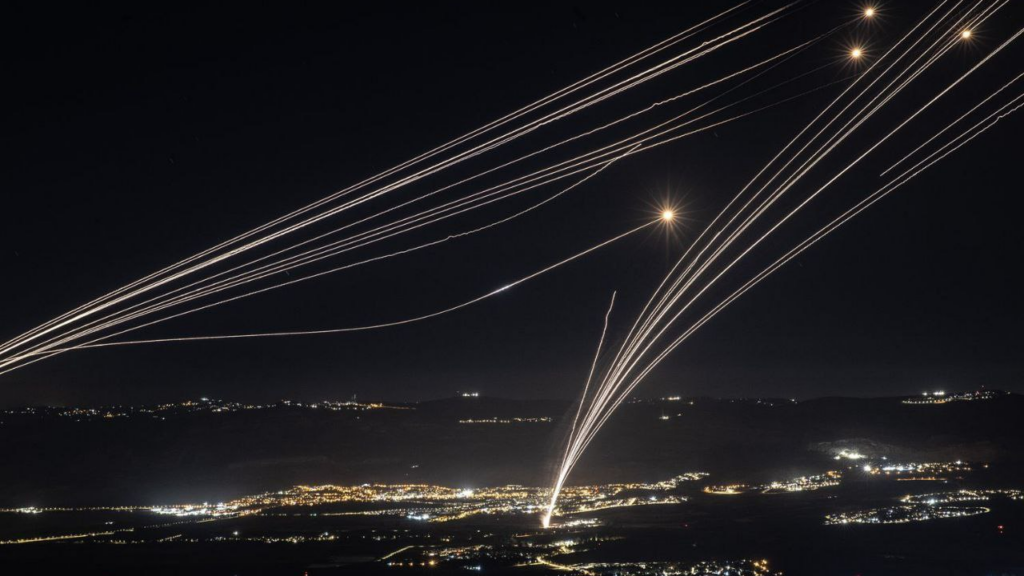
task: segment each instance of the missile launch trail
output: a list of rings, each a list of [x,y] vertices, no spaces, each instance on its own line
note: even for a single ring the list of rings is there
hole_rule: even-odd
[[[832,184],[1024,33],[1022,28],[903,119],[848,164],[831,175],[792,209],[770,223],[765,233],[741,245],[744,233],[786,192],[790,190],[838,146],[957,44],[956,31],[966,26],[976,27],[1006,5],[1005,1],[982,7],[981,1],[955,17],[959,2],[937,17],[930,26],[923,27],[943,6],[938,6],[870,67],[865,76],[872,72],[919,29],[924,30],[809,139],[739,209],[732,209],[750,186],[860,81],[860,77],[817,116],[737,194],[683,255],[647,303],[591,395],[580,400],[583,417],[575,420],[552,486],[550,501],[540,520],[547,527],[556,511],[558,494],[579,459],[614,411],[663,359],[715,315],[789,261],[857,215],[1020,107],[1014,98],[962,134],[839,216],[720,300],[679,335],[667,343],[660,343],[669,331],[698,300],[711,298],[711,288],[768,237]],[[741,250],[708,279],[702,278],[722,255],[735,246]],[[979,104],[935,134],[905,158],[931,143],[978,108]],[[756,199],[795,162],[795,168],[775,185],[775,189],[755,206]],[[885,83],[879,84],[919,45],[925,46]],[[852,114],[820,142],[811,148],[849,110]],[[854,111],[853,106],[878,84],[877,92]],[[1016,78],[982,101],[989,102],[1017,79]],[[591,390],[589,379],[584,390]]]

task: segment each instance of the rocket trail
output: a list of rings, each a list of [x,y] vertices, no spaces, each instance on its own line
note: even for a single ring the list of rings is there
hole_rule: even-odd
[[[50,351],[57,352],[95,348],[161,343],[240,339],[331,334],[366,331],[392,327],[415,323],[445,315],[466,308],[509,290],[517,286],[575,261],[591,253],[661,222],[660,218],[644,224],[599,243],[575,254],[477,297],[437,311],[401,320],[361,326],[315,330],[269,332],[238,334],[165,338],[88,344]]]
[[[506,135],[493,138],[434,166],[423,169],[396,182],[320,214],[214,257],[180,271],[93,306],[79,311],[29,335],[23,335],[0,347],[0,352],[49,332],[130,298],[136,296],[254,248],[380,196],[400,187],[507,143],[542,126],[561,119],[712,52],[724,45],[742,38],[758,30],[792,5],[787,5],[752,20],[732,30],[632,76],[581,100],[561,108],[512,131]]]
[[[553,195],[508,217],[470,230],[451,235],[413,247],[338,267],[312,275],[291,280],[272,286],[239,295],[181,312],[88,341],[85,345],[93,344],[169,320],[279,288],[296,284],[340,271],[410,253],[441,244],[454,239],[478,233],[508,222],[532,211],[591,179],[617,160],[628,155],[628,152],[607,162],[597,170],[589,174],[582,179]],[[48,344],[42,351],[36,350],[24,353],[4,361],[0,361],[0,368],[19,362],[34,355],[45,354],[49,351],[65,344],[74,339],[92,334],[109,327],[118,325],[115,323],[109,323]],[[162,304],[151,311],[159,311],[173,304]],[[121,321],[129,321],[143,314],[136,314]],[[62,349],[66,351],[80,347],[71,346]]]
[[[965,37],[960,38],[959,30],[974,28],[1006,5],[1005,1],[983,7],[980,1],[956,17],[959,1],[928,24],[945,3],[932,10],[790,141],[727,205],[681,257],[647,302],[591,396],[581,399],[582,419],[576,419],[553,484],[550,502],[542,517],[542,524],[548,525],[563,483],[595,436],[630,393],[664,358],[715,315],[774,271],[885,196],[1024,105],[1015,98],[1006,104],[816,232],[722,300],[668,344],[658,344],[680,317],[742,259],[823,191],[1021,35],[1024,30],[1017,32],[908,116],[779,219],[770,223],[767,231],[748,243],[739,245],[745,232],[784,194],[789,191],[838,146]],[[899,49],[899,54],[794,153],[739,209],[732,209],[750,187],[858,84]],[[1013,83],[1016,78],[905,156],[904,160],[925,147]],[[702,277],[728,249],[736,245],[741,250],[706,281]],[[889,74],[920,44],[924,48],[896,73]],[[853,106],[889,75],[876,94],[852,111]],[[773,191],[755,205],[755,201],[774,183]],[[843,122],[838,121],[850,110],[852,115]],[[652,358],[646,357],[657,346],[657,354]],[[905,49],[900,45],[917,36]],[[691,289],[697,291],[685,300]]]
[[[248,276],[240,280],[232,279],[229,284],[219,287],[215,284],[213,289],[206,287],[199,294],[187,293],[181,297],[145,309],[141,312],[124,317],[117,318],[99,326],[84,331],[80,331],[55,342],[49,342],[27,353],[20,354],[14,360],[9,360],[8,364],[14,361],[18,361],[30,355],[42,353],[49,349],[60,346],[75,338],[88,335],[120,323],[134,319],[142,315],[161,310],[171,306],[239,285],[253,280],[257,280],[275,273],[292,269],[292,265],[284,266],[275,263],[275,268],[267,272],[255,276]],[[787,98],[778,101],[772,104],[713,123],[691,131],[658,140],[656,138],[668,134],[672,131],[708,116],[729,108],[752,97],[748,96],[730,104],[723,106],[716,110],[679,125],[668,128],[641,140],[639,144],[634,144],[627,137],[625,145],[611,151],[618,152],[626,146],[633,146],[609,161],[602,158],[605,162],[601,169],[616,160],[634,152],[639,148],[641,144],[646,144],[645,149],[650,149],[689,135],[703,131],[770,108],[814,92],[828,86],[842,81],[842,79],[827,84],[821,87]],[[192,310],[156,321],[147,323],[109,336],[115,336],[162,321],[207,308],[222,303],[233,301],[270,290],[310,279],[351,267],[351,264],[306,277],[286,282],[267,288],[251,292]],[[789,82],[788,80],[774,86],[761,91],[755,95],[770,91]],[[581,168],[575,169],[567,174],[571,175],[577,173],[581,170],[589,168],[590,164]],[[541,184],[532,184],[530,187],[512,192],[519,193],[537,186]],[[466,233],[454,235],[453,237],[465,236]],[[378,257],[369,261],[376,261],[382,259]],[[431,242],[426,245],[433,245],[439,242]],[[459,210],[456,214],[464,212],[466,210]],[[477,230],[488,228],[490,224]],[[392,233],[383,238],[392,237]],[[563,175],[556,176],[559,180]],[[367,244],[362,244],[355,247],[360,247]],[[345,248],[344,252],[352,248]],[[364,261],[355,265],[368,262]],[[0,363],[0,368],[5,364]],[[505,219],[497,223],[509,220]],[[424,225],[420,224],[415,227]],[[408,251],[400,251],[404,253]]]
[[[916,176],[986,131],[1001,120],[1024,106],[1024,94],[1021,94],[940,148],[896,178],[861,201],[799,244],[748,281],[695,323],[667,348],[638,375],[628,389],[636,385],[662,360],[673,350],[723,309],[794,258],[890,193],[901,187]]]
[[[493,202],[488,195],[475,195],[443,205],[331,244],[277,261],[270,259],[327,236],[322,235],[163,294],[129,305],[129,301],[210,267],[439,172],[458,163],[484,153],[709,54],[758,31],[779,18],[795,4],[790,4],[766,13],[599,90],[493,138],[376,188],[338,206],[330,207],[293,223],[287,223],[329,205],[332,201],[401,173],[405,169],[523,117],[598,81],[606,79],[662,51],[704,31],[734,10],[730,9],[514,113],[400,165],[172,265],[66,313],[0,345],[0,368],[9,367],[31,356],[44,356],[49,350],[152,313],[303,266],[404,233]],[[574,160],[563,162],[531,177],[513,179],[493,192],[517,194],[569,176],[600,167],[612,156],[636,150],[639,143],[643,151],[722,124],[724,120],[680,135],[669,136],[670,132],[690,123],[677,124],[643,138],[635,137]],[[525,156],[532,156],[578,138],[589,136],[617,123],[627,121],[657,107],[767,66],[756,77],[838,30],[841,26],[791,49],[608,124]],[[438,190],[445,190],[520,161],[522,157]],[[749,82],[752,78],[694,108],[685,116]],[[258,269],[226,276],[264,260],[272,260]],[[74,326],[106,310],[112,310],[104,317]],[[397,208],[388,208],[356,223],[361,223]],[[465,201],[476,199],[477,204],[467,207]],[[725,121],[731,121],[748,115],[741,114]],[[257,289],[240,297],[263,292]],[[211,279],[227,276],[211,285]],[[638,135],[650,134],[649,128]],[[116,309],[126,303],[127,309]]]
[[[637,329],[645,330],[652,317],[647,314],[659,293],[664,289],[666,284],[683,262],[688,260],[691,252],[695,247],[700,245],[705,236],[711,231],[716,229],[718,222],[759,178],[834,106],[870,72],[894,50],[908,38],[935,13],[941,8],[944,2],[937,6],[906,34],[862,75],[853,81],[850,86],[845,89],[814,118],[761,169],[727,204],[690,246],[662,282],[656,289],[628,333],[623,345],[632,341]],[[655,309],[661,308],[671,291],[671,289],[662,296]],[[710,239],[709,244],[714,242],[728,224]],[[688,273],[691,268],[686,268],[684,275]],[[625,353],[625,349],[620,349],[619,354]],[[642,327],[639,322],[645,318]],[[784,167],[773,178],[777,177]]]
[[[815,163],[825,156],[823,155],[832,150],[842,140],[836,141],[835,140],[840,134],[838,133],[821,146],[824,146],[834,142],[830,148],[823,153],[819,151],[814,153],[811,158],[802,165],[795,176],[792,176],[784,182],[768,200],[753,214],[747,217],[738,229],[731,234],[713,253],[697,270],[686,282],[683,286],[683,289],[674,297],[677,299],[684,293],[686,289],[693,285],[695,281],[719,256],[719,255],[735,241],[739,234],[746,230],[752,222],[762,215],[767,208],[771,206],[784,193],[792,187],[799,178],[806,174],[809,169],[807,166],[812,160]],[[751,198],[740,210],[737,214],[733,216],[723,229],[718,233],[712,241],[714,241],[733,221],[738,216],[748,207],[753,200]],[[674,290],[687,276],[692,268],[693,264],[685,271],[683,275],[679,277],[673,287]],[[654,316],[654,321],[656,322],[662,319],[667,308],[660,314]],[[703,255],[704,251],[708,249],[712,244],[707,245],[697,257],[697,261]],[[861,119],[853,129],[856,129],[867,117],[862,117]],[[842,128],[846,128],[857,117],[855,116]],[[656,339],[664,333],[665,329],[663,327],[662,331],[654,338]],[[842,135],[842,139],[845,139],[852,131]],[[765,189],[763,187],[755,196],[755,198]],[[848,106],[838,113],[841,114],[850,106]],[[638,343],[644,338],[639,338],[635,341]],[[627,354],[627,357],[634,351],[630,350]],[[890,82],[889,86],[890,88],[894,82]],[[906,85],[904,84],[899,87],[901,89]],[[876,95],[876,98],[871,101],[874,102],[878,98]],[[649,332],[643,335],[645,338],[649,333]],[[807,148],[806,146],[800,150],[802,151]],[[877,108],[871,112],[873,114],[877,109]],[[675,319],[669,321],[669,325],[674,320]],[[631,366],[626,366],[627,368],[631,368]],[[886,71],[887,73],[891,66]],[[822,133],[819,130],[819,135]],[[777,172],[776,175],[782,172]],[[826,127],[832,123],[830,122]]]
[[[607,332],[611,313],[614,307],[616,294],[614,291],[604,318],[604,323],[597,347],[575,415],[570,430],[569,437],[563,459],[567,458],[569,453],[569,447],[577,433],[577,426],[582,409],[585,403],[591,382],[595,373],[597,364],[600,357]],[[563,485],[559,482],[553,490],[551,499],[542,520],[543,527],[548,529],[558,495]]]
[[[693,36],[724,17],[748,4],[750,0],[746,0],[704,21],[572,84],[485,125],[380,173],[305,206],[233,238],[223,242],[80,306],[17,337],[0,347],[0,352],[11,344],[16,343],[75,314],[179,268],[187,264],[317,208],[435,156],[460,144],[508,123],[603,79]]]
[[[639,361],[639,357],[632,362],[628,364],[624,363],[620,364],[620,369],[626,372],[633,369],[634,365]],[[675,300],[679,298],[692,283],[695,280],[691,278],[679,293],[677,293],[673,298],[672,304]],[[651,339],[651,343],[665,333],[664,332],[667,328],[667,324],[660,332]],[[667,322],[670,324],[676,320],[682,312],[678,312],[672,319]],[[649,344],[639,353],[641,357],[649,348],[652,344]],[[699,296],[710,287],[709,285],[705,286],[697,296]],[[703,271],[706,267],[708,263],[704,263],[706,264],[698,270],[698,274]],[[693,299],[689,302],[685,308],[688,308],[691,303],[692,305]],[[712,283],[720,277],[720,275],[711,281]],[[731,238],[726,241],[732,243],[733,238]],[[638,343],[642,340],[639,338],[635,341]],[[717,253],[713,256],[717,258]],[[644,334],[646,335],[641,335],[646,337],[648,335]],[[617,374],[613,376],[618,376]]]

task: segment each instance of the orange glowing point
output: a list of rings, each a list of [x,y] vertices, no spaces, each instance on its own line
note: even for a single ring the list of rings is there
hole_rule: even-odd
[[[661,213],[661,219],[666,222],[670,222],[673,221],[675,216],[674,211],[667,209]]]
[[[869,7],[864,10],[864,17],[867,18],[872,18],[876,13],[875,9],[873,7]]]
[[[860,59],[863,54],[863,52],[861,48],[855,48],[851,50],[850,55],[852,59]]]
[[[966,29],[962,31],[961,36],[962,39],[967,40],[971,39],[972,35],[972,34],[971,30],[967,29]]]

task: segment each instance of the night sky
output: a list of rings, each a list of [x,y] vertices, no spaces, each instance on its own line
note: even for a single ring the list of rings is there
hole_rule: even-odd
[[[22,7],[9,10],[0,37],[4,47],[2,215],[0,230],[0,336],[8,339],[74,306],[433,147],[642,49],[721,9],[726,3],[690,5],[454,3],[409,7],[381,4],[321,10],[134,5],[131,9]],[[650,219],[665,198],[682,205],[685,227],[675,238],[653,229],[465,311],[420,324],[367,333],[248,341],[177,344],[76,352],[0,377],[0,405],[148,402],[206,396],[235,400],[340,399],[420,400],[468,390],[504,397],[573,397],[581,389],[612,290],[619,293],[610,336],[621,335],[684,246],[744,183],[837,92],[826,92],[623,162],[542,210],[486,234],[229,306],[146,332],[147,337],[333,327],[392,320],[437,309],[490,290]],[[873,396],[986,387],[1024,392],[1024,311],[1019,280],[1024,231],[1020,225],[1021,118],[1014,116],[864,214],[739,301],[678,350],[636,391],[640,395],[784,396]],[[819,2],[713,60],[726,70],[824,31],[855,14],[856,3]],[[922,14],[922,7],[892,2],[876,26],[852,28],[810,50],[805,67],[837,62],[829,80],[851,73],[841,61],[850,41],[881,49]],[[936,91],[1016,29],[1020,6],[1011,6],[916,89]],[[947,100],[953,110],[965,110],[1006,80],[1005,65],[1021,61],[1023,46],[1013,46]],[[907,128],[908,143],[926,139],[944,117],[942,111]],[[650,88],[652,97],[677,92],[690,72],[676,72]],[[847,194],[872,192],[878,184],[853,177],[836,185]]]

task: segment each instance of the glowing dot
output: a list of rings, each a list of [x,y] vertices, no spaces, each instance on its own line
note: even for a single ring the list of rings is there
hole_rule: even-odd
[[[864,14],[865,18],[871,18],[875,15],[876,11],[873,7],[869,7],[864,10]]]
[[[674,211],[667,209],[661,213],[661,219],[666,222],[670,222],[673,221],[675,216]]]
[[[969,40],[972,36],[972,34],[971,30],[967,29],[965,29],[961,34],[961,38],[965,40]]]
[[[862,49],[860,48],[855,48],[851,50],[850,55],[852,59],[860,59],[863,54]]]

